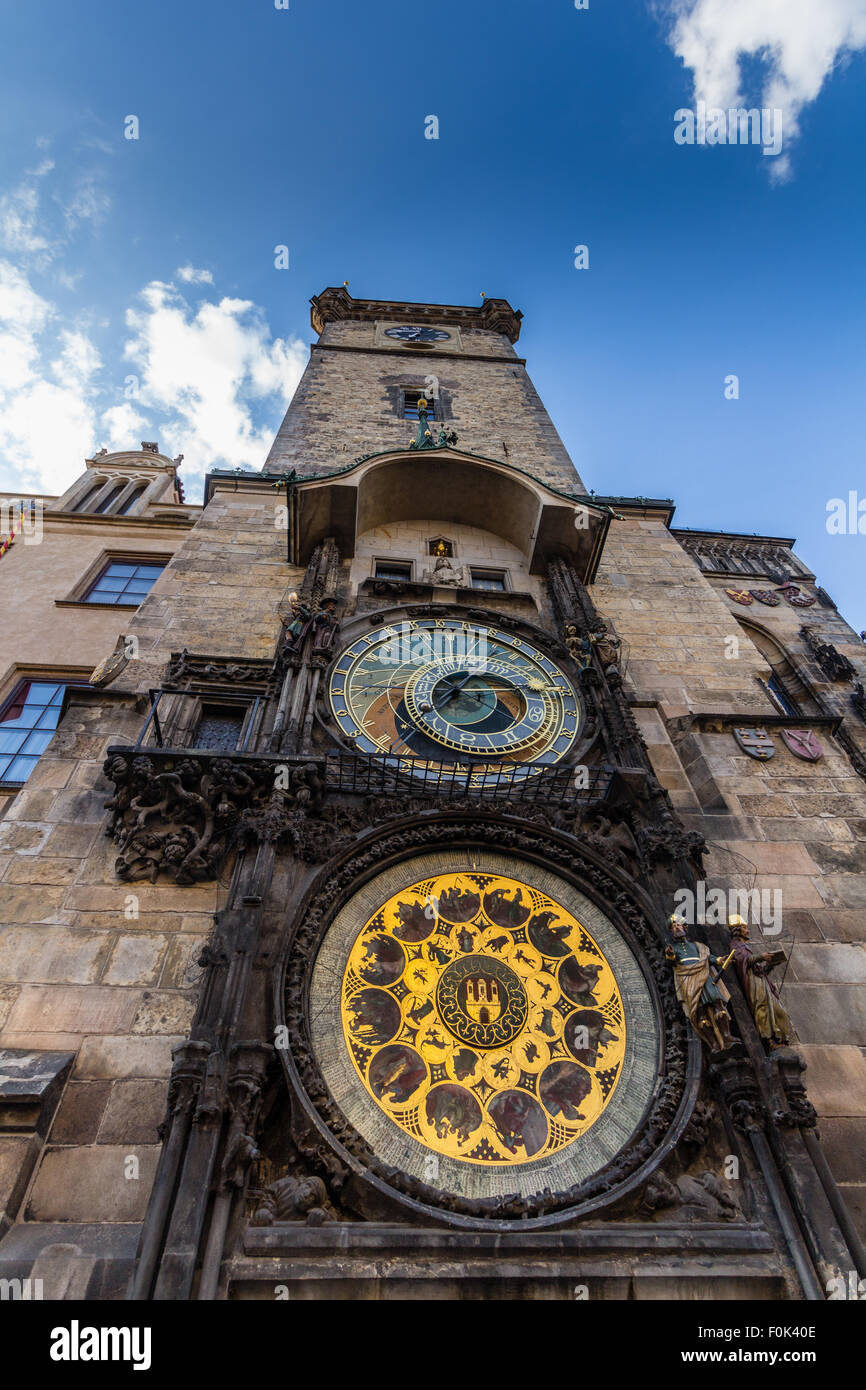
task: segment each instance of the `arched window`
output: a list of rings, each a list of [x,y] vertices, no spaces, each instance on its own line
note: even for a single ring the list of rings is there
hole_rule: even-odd
[[[119,510],[118,514],[123,515],[129,514],[130,512],[146,491],[149,485],[148,481],[143,481],[138,483]]]
[[[106,484],[107,479],[103,477],[99,477],[91,482],[79,500],[75,504],[73,510],[77,512],[87,511],[97,495]]]
[[[104,514],[110,511],[128,485],[129,479],[124,478],[117,481],[94,510],[99,514]]]
[[[820,713],[819,707],[782,645],[761,627],[738,618],[740,624],[767,663],[772,673],[770,679],[763,683],[773,702],[781,712],[793,717],[799,714],[811,715]]]

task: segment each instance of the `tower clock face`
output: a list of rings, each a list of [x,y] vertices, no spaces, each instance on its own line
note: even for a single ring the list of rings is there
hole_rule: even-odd
[[[402,325],[385,330],[385,336],[409,343],[448,341],[452,335],[447,331],[421,326]]]
[[[580,724],[581,710],[576,692],[559,668],[528,641],[495,628],[451,619],[428,619],[379,628],[358,639],[340,655],[331,677],[330,696],[334,716],[342,732],[361,753],[428,760],[457,776],[471,761],[474,776],[482,780],[501,762],[530,765],[557,762],[572,746]]]

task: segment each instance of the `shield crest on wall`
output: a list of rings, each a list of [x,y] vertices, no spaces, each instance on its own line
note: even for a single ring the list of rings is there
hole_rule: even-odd
[[[784,744],[794,756],[807,761],[816,762],[823,756],[823,748],[815,734],[810,729],[784,729],[780,731]]]
[[[779,591],[792,606],[799,607],[803,607],[812,606],[816,601],[816,596],[806,594],[799,586],[792,584],[788,584],[781,587]]]
[[[767,760],[774,756],[775,750],[772,738],[766,729],[755,727],[734,727],[733,732],[736,740],[742,750],[752,757],[759,760]]]
[[[779,606],[781,601],[779,596],[771,590],[749,590],[750,595],[757,601],[768,606]]]
[[[753,603],[753,599],[749,591],[727,588],[724,592],[734,601],[745,606],[749,606]]]

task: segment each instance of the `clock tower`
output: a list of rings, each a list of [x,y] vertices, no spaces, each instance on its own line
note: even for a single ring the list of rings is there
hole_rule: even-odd
[[[353,299],[344,287],[313,297],[311,359],[261,472],[211,472],[202,515],[131,625],[139,654],[82,699],[112,730],[103,762],[75,774],[107,786],[111,861],[88,849],[79,882],[142,895],[146,914],[135,947],[175,915],[201,929],[195,968],[141,1003],[134,1036],[175,1032],[161,1140],[152,1142],[149,1197],[137,1215],[135,1250],[112,1246],[111,1277],[137,1299],[373,1298],[638,1298],[823,1298],[834,1270],[857,1268],[863,1247],[814,1125],[823,1098],[832,1114],[836,1063],[858,1075],[842,1012],[817,1018],[800,988],[822,956],[806,949],[786,992],[785,967],[818,907],[803,885],[826,864],[839,913],[857,865],[821,857],[816,764],[833,782],[834,842],[855,845],[866,822],[866,752],[856,704],[863,652],[785,539],[673,531],[671,501],[590,495],[574,468],[516,350],[522,316],[500,298],[472,307]],[[819,673],[818,635],[800,639],[801,605],[820,618],[825,675],[834,652],[852,668],[844,711]],[[40,1170],[33,1191],[54,1218],[63,1200]],[[819,1087],[807,1098],[802,1075],[811,1044]],[[797,904],[776,931],[774,890]],[[802,641],[816,655],[811,667],[785,658]],[[732,628],[739,635],[739,661],[725,659]],[[90,1227],[104,1229],[96,1196]]]

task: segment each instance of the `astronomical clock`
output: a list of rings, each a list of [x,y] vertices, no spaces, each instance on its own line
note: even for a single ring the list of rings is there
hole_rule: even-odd
[[[529,641],[495,627],[444,619],[423,619],[376,629],[353,642],[338,658],[330,678],[330,700],[335,722],[346,740],[360,753],[392,758],[417,772],[413,758],[441,765],[441,776],[458,776],[472,763],[472,786],[496,780],[498,762],[521,764],[515,775],[527,775],[561,759],[573,746],[581,723],[581,705],[576,691],[561,669]]]

